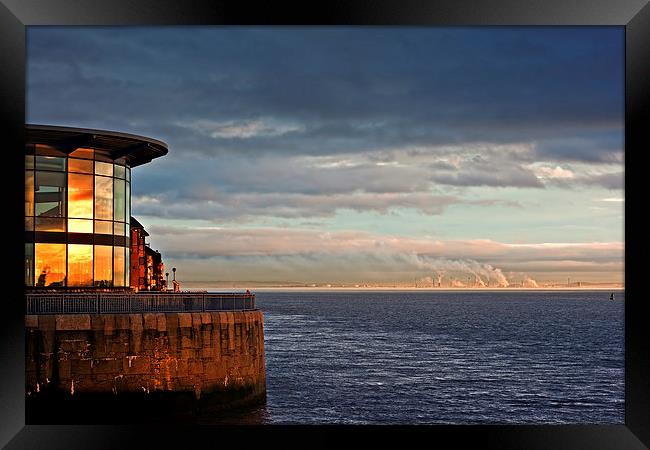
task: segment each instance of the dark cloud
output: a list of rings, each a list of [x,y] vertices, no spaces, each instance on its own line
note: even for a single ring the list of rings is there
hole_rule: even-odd
[[[567,147],[547,139],[562,139],[596,132],[622,136],[623,100],[623,33],[614,28],[472,28],[468,29],[340,28],[169,28],[29,28],[28,33],[28,96],[30,121],[118,128],[126,131],[149,134],[169,142],[176,152],[194,151],[207,154],[248,153],[330,154],[373,150],[408,145],[435,145],[480,142],[505,143],[539,141],[538,157],[603,160],[622,149],[592,145]],[[298,127],[285,133],[226,136],[195,128],[196,120],[243,124],[272,118],[280,128],[284,122]]]
[[[258,217],[285,218],[283,219],[333,217],[337,211],[350,210],[358,212],[374,212],[382,214],[392,213],[399,208],[410,208],[427,215],[438,215],[451,205],[465,203],[470,206],[478,203],[466,202],[454,196],[439,196],[422,193],[395,194],[391,193],[378,194],[362,193],[351,195],[260,194],[236,194],[224,195],[217,193],[213,195],[196,195],[187,190],[179,193],[169,193],[152,197],[135,195],[132,203],[140,215],[168,218],[181,218],[211,220],[219,223],[228,222],[246,222]]]
[[[391,213],[396,208],[412,208],[424,214],[439,214],[452,204],[480,205],[464,199],[462,190],[471,186],[537,188],[552,184],[570,188],[576,184],[620,189],[622,176],[594,171],[576,174],[575,179],[540,179],[529,165],[536,162],[548,163],[623,164],[623,31],[615,28],[388,28],[100,27],[96,28],[32,27],[28,28],[28,122],[111,129],[154,137],[169,143],[169,155],[139,171],[132,181],[137,213],[163,217],[248,221],[251,217],[308,218],[331,217],[338,209]],[[484,203],[520,208],[520,204],[489,198]]]

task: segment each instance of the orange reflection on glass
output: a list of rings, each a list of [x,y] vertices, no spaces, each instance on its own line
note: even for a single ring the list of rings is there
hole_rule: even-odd
[[[93,278],[93,245],[69,244],[68,247],[68,286],[92,286]]]
[[[114,263],[113,267],[114,275],[114,286],[125,286],[125,261],[124,256],[125,252],[125,248],[116,246],[114,249]]]
[[[94,264],[94,285],[98,287],[108,287],[112,286],[113,262],[112,264],[113,246],[107,246],[95,245]]]
[[[68,172],[76,172],[92,174],[93,172],[93,160],[71,159],[71,157],[68,161]]]
[[[25,172],[25,216],[34,216],[34,172],[30,170]]]
[[[93,218],[93,175],[88,175],[74,174],[70,173],[68,176],[68,216],[76,218]]]
[[[79,148],[69,154],[69,157],[74,158],[93,159],[94,155],[94,151],[93,149],[85,148]]]
[[[68,219],[68,232],[89,233],[93,233],[93,221],[88,219]]]
[[[64,286],[66,273],[66,244],[55,244],[35,243],[35,273],[37,277],[36,286]]]
[[[96,219],[95,224],[95,231],[93,231],[97,234],[112,234],[113,230],[113,222],[107,221],[97,221]]]

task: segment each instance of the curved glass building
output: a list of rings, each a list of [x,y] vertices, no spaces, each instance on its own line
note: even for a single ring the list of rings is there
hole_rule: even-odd
[[[168,150],[165,143],[149,138],[122,133],[97,130],[41,125],[26,125],[25,174],[25,286],[37,288],[117,288],[130,286],[130,227],[131,169],[166,154]]]

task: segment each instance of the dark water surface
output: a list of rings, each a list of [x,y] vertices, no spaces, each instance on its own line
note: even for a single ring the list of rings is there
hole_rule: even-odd
[[[265,314],[265,343],[268,397],[267,406],[222,417],[202,417],[204,423],[348,424],[624,423],[624,292],[617,292],[613,302],[606,291],[540,292],[374,292],[257,292],[257,305]]]

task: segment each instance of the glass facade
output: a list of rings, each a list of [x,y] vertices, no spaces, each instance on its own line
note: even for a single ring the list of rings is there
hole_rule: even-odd
[[[58,287],[65,286],[66,270],[66,244],[35,243],[35,271],[38,272],[36,286],[46,287],[44,286]]]
[[[80,148],[68,154],[56,148],[45,145],[27,145],[25,164],[25,225],[27,237],[25,247],[25,282],[26,286],[51,287],[116,287],[129,286],[130,232],[130,169],[122,158],[113,162],[102,149]]]

